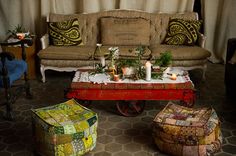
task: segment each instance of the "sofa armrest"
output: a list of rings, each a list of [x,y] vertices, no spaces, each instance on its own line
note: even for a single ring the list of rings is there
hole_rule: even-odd
[[[46,34],[44,35],[40,38],[41,44],[42,49],[44,49],[48,47],[49,45],[49,36],[50,35]]]
[[[200,34],[199,36],[198,43],[200,47],[204,48],[205,46],[206,38],[207,37],[203,35],[205,34]]]

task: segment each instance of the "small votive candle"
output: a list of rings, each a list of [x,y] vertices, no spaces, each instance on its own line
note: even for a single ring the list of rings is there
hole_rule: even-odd
[[[177,79],[177,75],[173,73],[170,78],[172,80],[176,80]]]
[[[151,65],[150,61],[147,61],[145,65],[146,71],[146,81],[150,81],[151,79]]]
[[[116,75],[115,73],[114,77],[114,81],[119,81],[119,75]]]

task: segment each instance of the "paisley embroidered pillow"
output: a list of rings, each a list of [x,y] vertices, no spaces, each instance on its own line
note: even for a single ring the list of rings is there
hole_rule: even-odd
[[[172,45],[195,45],[195,44],[197,41],[199,32],[202,22],[197,20],[189,20],[177,19],[173,19],[171,20],[170,20],[168,28],[166,37],[164,42],[167,44]]]
[[[60,22],[50,22],[49,25],[49,37],[52,44],[52,45],[61,46],[66,46],[79,45],[83,45],[83,44],[82,40],[79,26],[79,22],[78,19],[73,19],[69,20]]]

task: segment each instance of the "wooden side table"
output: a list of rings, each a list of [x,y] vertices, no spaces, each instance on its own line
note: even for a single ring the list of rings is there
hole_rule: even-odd
[[[28,67],[28,78],[31,79],[35,79],[36,77],[36,65],[35,61],[36,55],[35,45],[35,41],[34,39],[33,45],[25,48],[26,55],[26,59]],[[13,53],[14,54],[16,59],[22,59],[21,52],[21,47],[15,46],[2,46],[2,48],[4,51],[8,51]]]

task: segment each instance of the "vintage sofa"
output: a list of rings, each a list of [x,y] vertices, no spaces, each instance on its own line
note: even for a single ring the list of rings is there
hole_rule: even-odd
[[[55,46],[50,44],[49,35],[45,34],[41,39],[42,46],[42,50],[39,51],[38,55],[40,59],[40,68],[42,76],[42,81],[45,82],[45,70],[66,71],[75,71],[81,68],[88,68],[94,66],[94,63],[99,62],[99,53],[96,47],[97,42],[103,44],[102,51],[107,51],[108,48],[114,46],[118,46],[120,50],[120,58],[133,58],[135,54],[129,51],[130,49],[134,49],[139,45],[143,45],[147,46],[145,55],[141,58],[144,60],[151,60],[153,61],[161,55],[159,54],[169,50],[173,57],[172,65],[184,67],[187,70],[199,68],[203,70],[203,77],[204,79],[207,65],[207,59],[210,55],[210,52],[204,49],[205,38],[204,34],[200,34],[196,45],[192,46],[178,45],[168,45],[163,43],[165,39],[170,19],[179,18],[181,19],[194,20],[198,19],[198,14],[194,12],[177,13],[173,14],[161,13],[151,13],[134,10],[117,10],[104,11],[95,13],[62,15],[63,14],[49,14],[49,22],[58,22],[76,18],[79,20],[79,25],[80,33],[83,45],[77,46]],[[131,27],[126,28],[127,23],[131,23]]]

